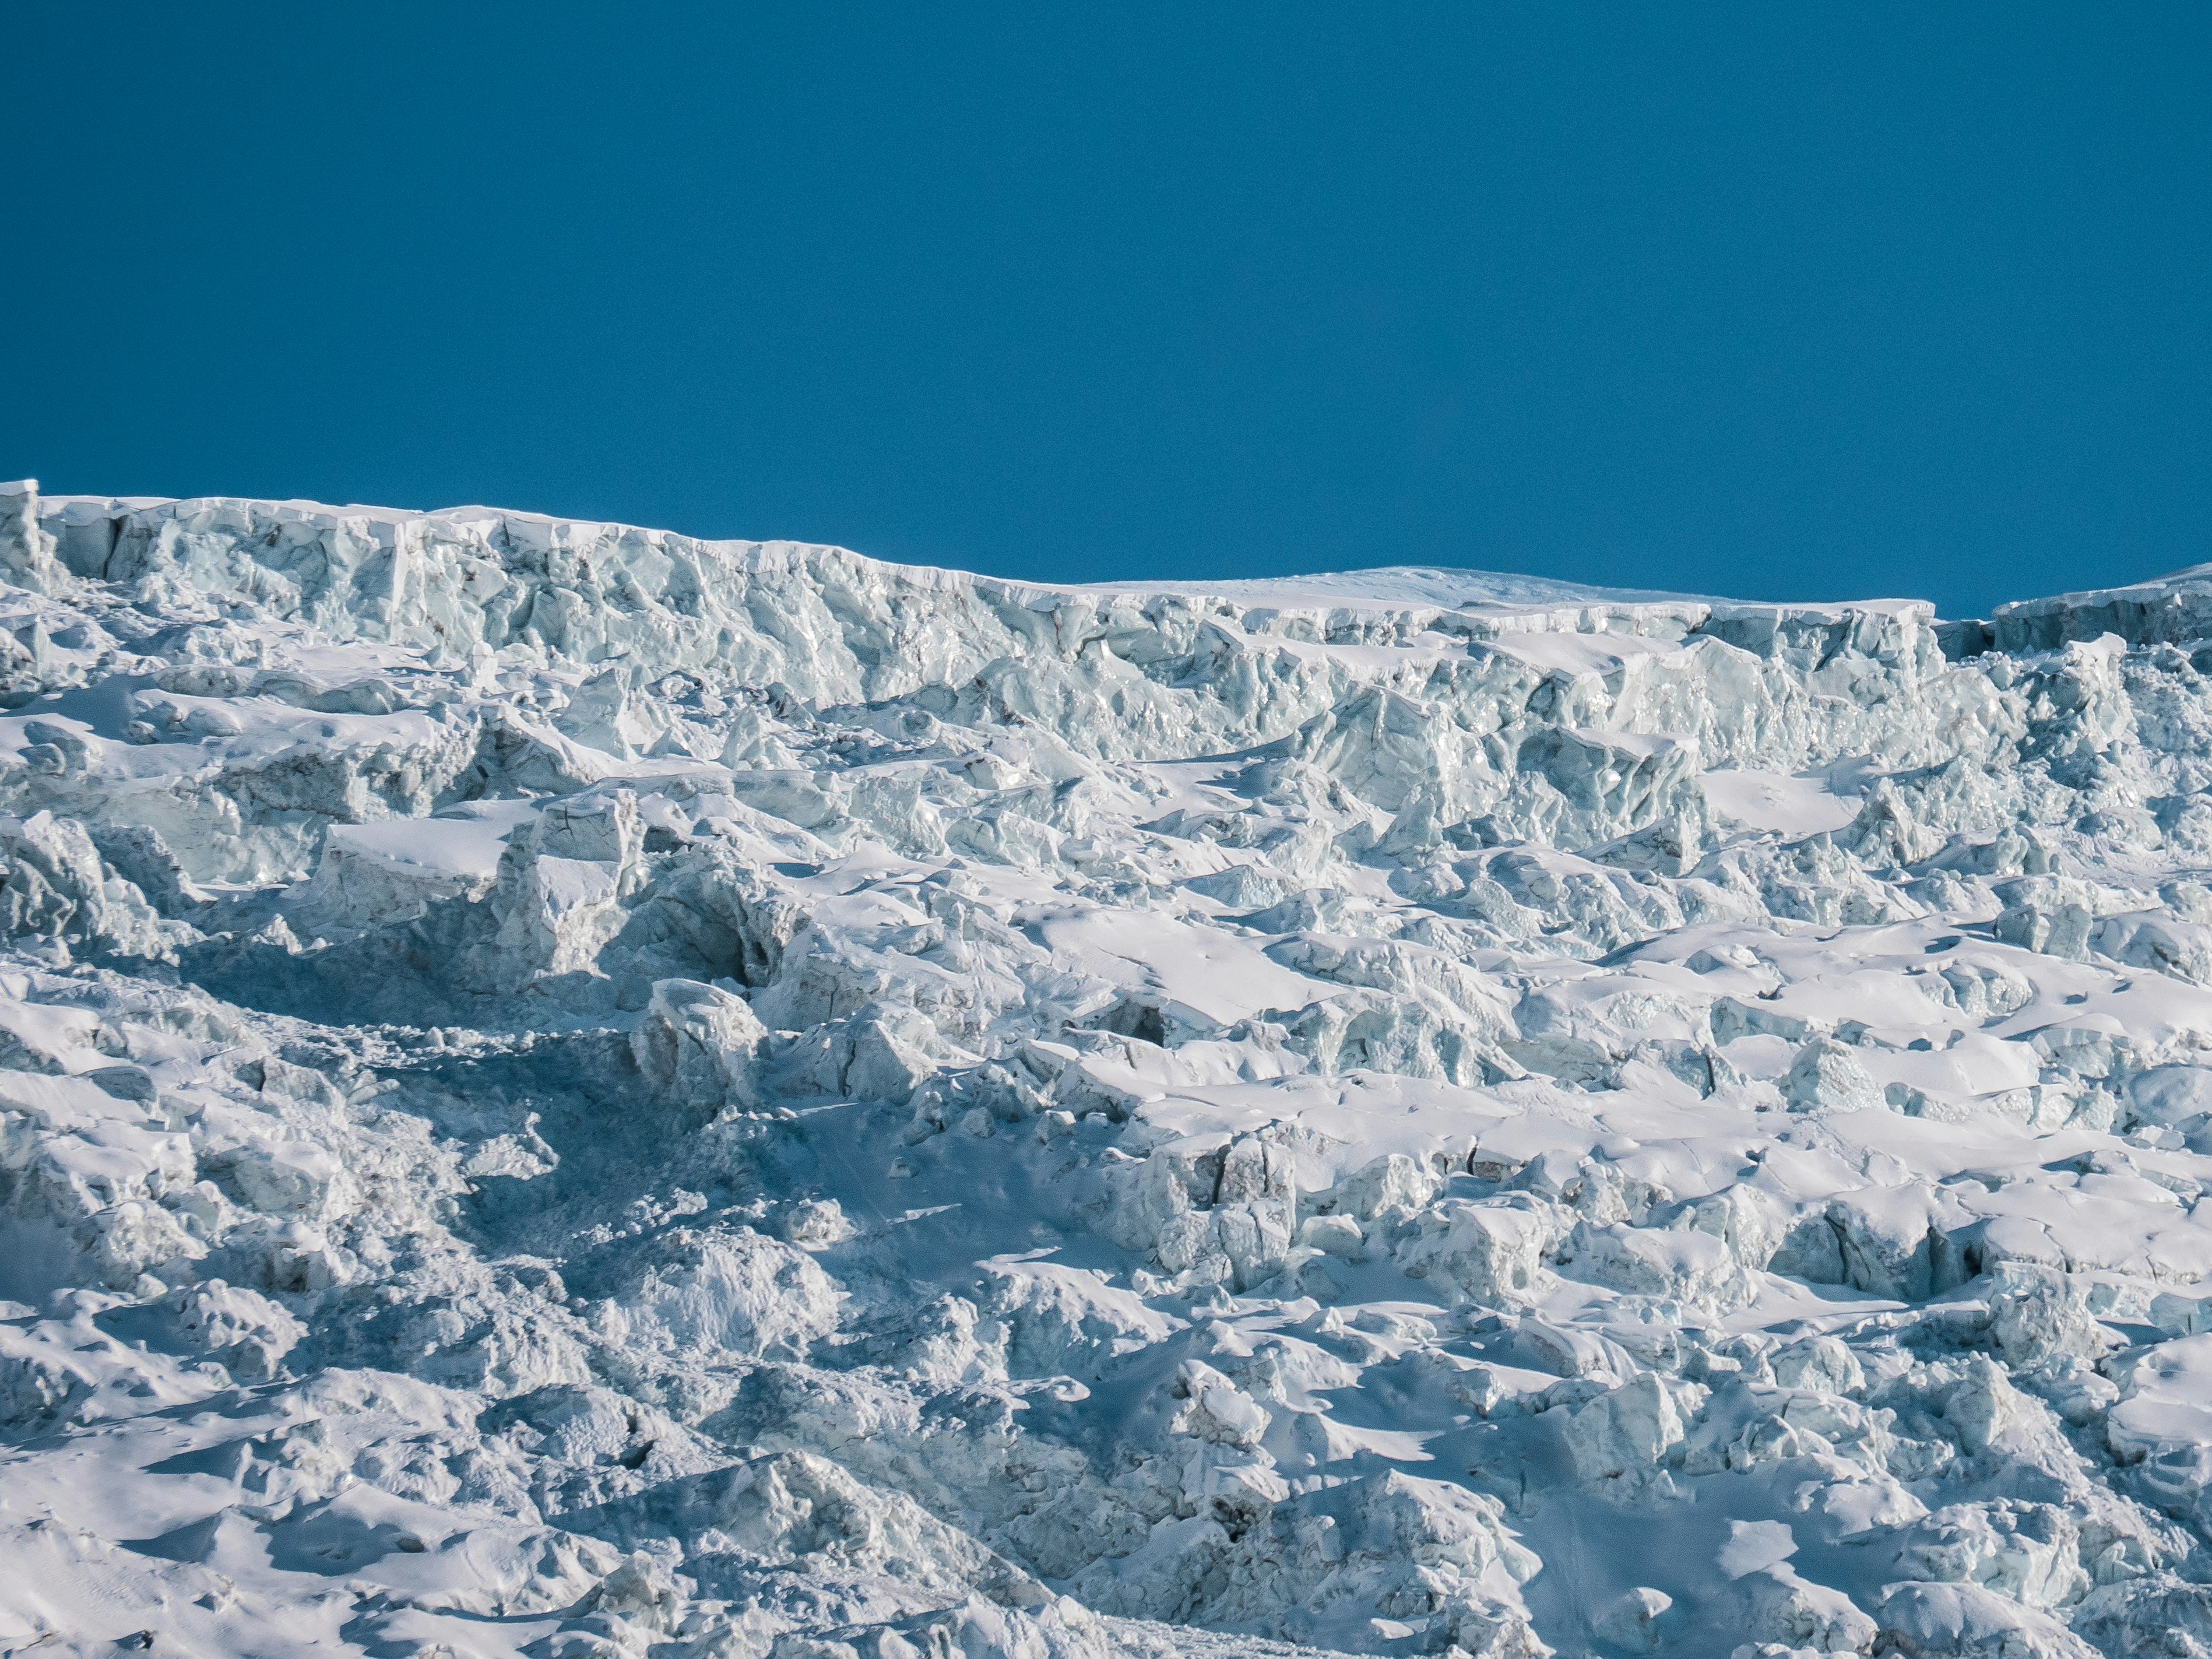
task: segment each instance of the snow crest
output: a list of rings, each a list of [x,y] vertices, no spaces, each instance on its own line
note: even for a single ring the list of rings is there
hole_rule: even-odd
[[[1767,606],[1430,570],[1231,584],[1048,589],[786,544],[729,544],[475,508],[420,514],[288,503],[46,498],[21,483],[0,489],[0,1651],[736,1659],[1104,1659],[1112,1655],[2071,1656],[2212,1653],[2212,569],[1944,623],[1918,603]]]

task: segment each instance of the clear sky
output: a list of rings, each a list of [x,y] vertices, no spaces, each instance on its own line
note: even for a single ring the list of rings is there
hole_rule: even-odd
[[[2212,9],[2203,5],[1304,4],[162,6],[24,1],[9,8],[0,119],[1,477],[35,475],[53,492],[300,496],[426,507],[477,501],[732,536],[831,540],[878,556],[1051,580],[1227,576],[1427,562],[1771,598],[1923,594],[1953,613],[2212,558]]]

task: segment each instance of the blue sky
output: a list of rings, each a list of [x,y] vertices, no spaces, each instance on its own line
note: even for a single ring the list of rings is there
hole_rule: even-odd
[[[0,279],[11,362],[0,404],[0,476],[37,475],[52,491],[290,495],[428,507],[475,501],[725,535],[833,540],[874,555],[1052,580],[1228,576],[1425,562],[1771,598],[1918,593],[1953,613],[2211,559],[2212,11],[2201,7],[1244,5],[15,7],[0,131],[9,226]]]

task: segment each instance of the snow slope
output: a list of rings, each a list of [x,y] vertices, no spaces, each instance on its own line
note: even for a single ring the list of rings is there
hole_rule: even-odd
[[[2212,569],[1940,623],[1917,603],[1769,606],[1421,569],[1223,585],[1045,589],[787,544],[727,544],[473,507],[428,515],[294,503],[43,498],[19,483],[0,501],[0,1652],[1027,1659],[1265,1654],[2087,1656],[2212,1650]]]

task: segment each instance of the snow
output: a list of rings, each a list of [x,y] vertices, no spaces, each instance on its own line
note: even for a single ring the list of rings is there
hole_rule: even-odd
[[[2212,691],[2208,568],[1942,623],[1915,601],[1771,606],[1439,569],[1053,589],[785,543],[732,544],[502,511],[40,495],[0,487],[0,1652],[1054,1659],[1132,1656],[2122,1655],[2212,1651]]]
[[[1300,1010],[1327,993],[1328,986],[1279,964],[1255,941],[1226,936],[1217,927],[1192,925],[1152,913],[1091,908],[1077,915],[1051,917],[1036,929],[1056,964],[1118,984],[1147,987],[1224,1026],[1271,1010]]]
[[[1407,605],[1432,608],[1538,607],[1595,602],[1662,603],[1687,597],[1654,591],[1605,588],[1510,573],[1395,566],[1388,568],[1211,583],[1106,584],[1098,591],[1151,593],[1170,592],[1224,598],[1252,605],[1347,605],[1361,608]]]
[[[1832,793],[1824,780],[1735,769],[1706,773],[1700,781],[1705,797],[1718,816],[1753,830],[1776,832],[1793,840],[1844,829],[1859,815],[1859,801]]]

